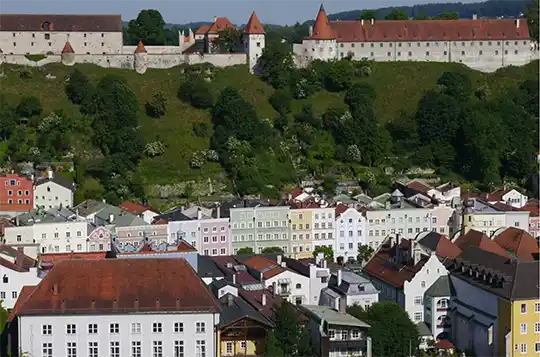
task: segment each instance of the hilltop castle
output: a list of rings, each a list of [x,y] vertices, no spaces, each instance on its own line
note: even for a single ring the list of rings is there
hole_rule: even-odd
[[[530,39],[526,19],[494,19],[480,20],[475,17],[470,20],[396,20],[376,21],[372,19],[368,21],[361,20],[353,21],[329,21],[323,6],[321,6],[309,35],[301,44],[293,44],[296,65],[303,67],[315,60],[329,60],[347,57],[357,60],[365,59],[379,61],[413,61],[458,62],[481,71],[490,72],[508,65],[523,65],[538,58],[538,48]]]
[[[120,15],[32,15],[0,14],[0,62],[39,66],[49,63],[61,62],[66,65],[73,65],[77,63],[92,63],[104,67],[131,68],[142,74],[149,68],[169,68],[182,64],[210,63],[221,67],[239,64],[248,64],[251,71],[253,71],[265,45],[265,33],[257,15],[253,12],[246,26],[240,30],[243,36],[234,53],[223,53],[212,43],[218,38],[221,31],[235,26],[226,18],[214,18],[212,25],[199,28],[194,35],[190,28],[186,34],[179,32],[179,46],[146,46],[141,42],[136,46],[123,46],[122,21]],[[32,61],[26,56],[40,54],[47,57],[37,62]]]

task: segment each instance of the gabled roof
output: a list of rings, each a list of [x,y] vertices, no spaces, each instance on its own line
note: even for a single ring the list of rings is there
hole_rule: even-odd
[[[183,252],[197,252],[197,249],[190,244],[185,241],[186,240],[181,240],[178,245],[176,251]]]
[[[332,29],[323,5],[321,5],[314,24],[312,34],[309,38],[316,40],[331,40],[336,38],[333,29]]]
[[[67,41],[64,46],[61,52],[62,54],[67,53],[74,53],[74,51],[70,43],[68,42],[70,41]]]
[[[12,247],[4,244],[0,245],[0,264],[0,265],[11,270],[18,272],[28,272],[29,268],[35,267],[37,265],[37,261],[27,256],[23,253]],[[9,256],[9,260],[1,256],[1,255]],[[22,259],[22,265],[20,260],[20,259]]]
[[[261,313],[248,303],[241,297],[235,296],[229,293],[224,295],[219,299],[222,309],[220,317],[219,327],[222,329],[234,323],[243,319],[252,319],[263,325],[269,329],[274,325]],[[269,293],[262,290],[261,294],[265,293],[268,297]]]
[[[184,312],[220,312],[220,306],[187,261],[183,259],[109,259],[104,261],[80,260],[68,260],[60,262],[45,277],[19,311],[19,315],[40,315],[90,313],[94,314],[115,313],[173,311]]]
[[[37,186],[50,182],[52,182],[66,188],[70,190],[74,190],[75,186],[74,182],[62,176],[58,175],[54,175],[53,178],[45,177],[41,177],[37,179],[36,178],[35,185]],[[68,44],[70,43],[66,43],[66,45]]]
[[[153,209],[147,206],[130,201],[125,201],[121,203],[119,207],[124,210],[133,214],[139,215],[145,213],[143,212],[150,211],[156,213]]]
[[[537,240],[531,235],[523,230],[513,227],[509,227],[494,238],[494,242],[498,244],[503,249],[510,252],[518,258],[518,259],[528,261],[535,260],[534,255],[540,253],[540,251]]]
[[[246,266],[261,273],[262,273],[264,279],[268,279],[281,273],[287,270],[280,266],[275,262],[271,260],[261,256],[251,256],[243,262]]]
[[[196,35],[206,34],[210,28],[210,25],[203,25],[199,27],[195,32]]]
[[[441,276],[426,290],[425,294],[432,297],[452,297],[452,289],[451,282],[448,276]]]
[[[522,19],[517,20],[511,19],[488,19],[484,20],[386,20],[374,21],[373,25],[367,20],[362,26],[362,21],[332,21],[330,26],[338,42],[375,42],[398,41],[443,41],[512,40],[529,40],[529,34],[526,20]],[[519,27],[516,26],[516,21],[520,21]]]
[[[436,232],[431,232],[418,241],[418,244],[427,248],[430,250],[435,252],[438,256],[453,259],[461,254],[462,250],[455,244],[450,241],[447,237]]]
[[[234,29],[235,28],[233,24],[231,23],[227,17],[217,17],[212,25],[211,24],[207,32],[208,33],[212,33],[216,34],[220,32],[230,28]]]
[[[36,286],[32,286],[26,285],[24,286],[23,286],[19,294],[16,302],[8,318],[7,323],[12,322],[15,317],[21,309],[24,304],[35,290]]]
[[[256,11],[253,11],[244,29],[244,32],[248,34],[265,34],[265,32],[255,12]]]
[[[470,247],[476,247],[481,249],[492,253],[497,254],[505,258],[510,258],[510,254],[493,241],[486,235],[481,232],[474,230],[469,230],[466,234],[459,237],[454,241],[455,246],[456,245],[463,251]]]

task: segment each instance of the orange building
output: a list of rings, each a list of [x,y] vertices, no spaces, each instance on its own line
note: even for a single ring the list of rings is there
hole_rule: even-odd
[[[33,207],[33,202],[34,198],[33,193],[33,184],[30,178],[16,174],[8,174],[6,175],[0,176],[0,214],[16,215],[17,214],[30,211]]]

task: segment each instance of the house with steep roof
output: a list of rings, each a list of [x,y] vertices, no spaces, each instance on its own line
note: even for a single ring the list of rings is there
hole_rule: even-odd
[[[49,168],[47,176],[38,178],[34,182],[34,208],[40,207],[46,209],[48,209],[60,206],[67,207],[72,207],[75,187],[75,183],[72,181],[60,175],[54,174],[53,170]]]
[[[493,240],[497,244],[512,256],[520,260],[528,261],[537,260],[540,252],[538,241],[530,234],[523,230],[514,227],[510,227],[497,235]]]
[[[120,208],[141,218],[150,225],[154,220],[154,219],[159,213],[155,210],[145,205],[144,205],[129,201],[125,201],[120,204]]]
[[[109,259],[105,260],[66,260],[59,263],[52,270],[20,305],[10,326],[10,332],[18,335],[18,344],[12,352],[24,351],[32,355],[71,357],[90,351],[92,355],[124,356],[127,350],[142,356],[159,354],[166,356],[178,355],[182,350],[186,356],[216,356],[218,351],[217,338],[214,328],[220,323],[221,306],[197,275],[188,262],[183,259]],[[96,337],[106,335],[107,339]]]
[[[527,22],[524,18],[510,19],[485,19],[433,20],[385,20],[329,21],[324,7],[321,5],[314,24],[309,31],[309,35],[298,44],[293,45],[296,66],[305,67],[315,60],[327,61],[348,58],[355,60],[394,61],[412,61],[457,62],[481,71],[492,72],[499,68],[510,65],[525,65],[538,57],[538,48],[530,37]]]
[[[379,301],[379,292],[374,286],[370,280],[353,272],[347,271],[340,270],[331,276],[327,288],[323,289],[321,295],[321,299],[319,305],[327,306],[339,310],[342,304],[346,306],[358,305],[365,309]]]
[[[469,230],[466,234],[459,237],[453,243],[463,251],[471,247],[475,247],[501,256],[507,258],[511,257],[508,251],[499,245],[493,240],[483,233],[475,230]]]
[[[38,274],[37,262],[23,253],[22,248],[16,249],[6,245],[0,245],[0,299],[4,308],[13,309],[24,285],[37,285],[41,280]]]
[[[528,200],[526,205],[519,209],[521,210],[529,212],[529,233],[538,239],[540,236],[540,202],[537,198],[532,198]]]
[[[367,233],[367,218],[354,208],[347,207],[343,205],[338,205],[335,209],[335,240],[334,253],[336,257],[341,257],[344,262],[356,260],[360,246],[368,244]]]
[[[515,208],[521,208],[527,204],[528,197],[515,189],[500,189],[488,194],[487,194],[485,198],[490,204],[501,203],[511,206]]]
[[[422,343],[426,345],[421,347],[427,348],[427,341],[430,340],[438,341],[448,339],[451,327],[451,323],[449,314],[450,310],[450,300],[452,296],[452,288],[449,276],[445,275],[439,277],[426,291],[424,295],[424,299],[423,303],[424,307],[424,321],[417,324],[425,324],[425,325],[430,333],[428,338],[424,338]]]
[[[540,268],[540,262],[510,259],[476,247],[469,247],[448,266],[453,292],[451,303],[451,340],[459,351],[473,349],[478,356],[512,356],[531,355],[538,351],[538,342],[537,333],[540,329],[538,317],[540,310],[540,290],[538,285]]]

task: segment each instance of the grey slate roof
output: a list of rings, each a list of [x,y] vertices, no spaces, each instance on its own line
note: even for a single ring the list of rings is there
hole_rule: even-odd
[[[213,260],[208,257],[209,256],[198,255],[198,263],[197,261],[198,270],[197,272],[200,278],[223,278],[224,275],[219,269]]]
[[[272,323],[263,315],[254,309],[246,302],[240,297],[235,296],[230,294],[226,294],[219,299],[222,310],[220,315],[220,319],[219,326],[223,327],[228,325],[243,318],[250,318],[255,320],[271,328],[273,327]],[[232,297],[232,303],[229,307],[229,301]]]
[[[431,336],[432,334],[430,329],[424,321],[417,323],[417,326],[419,333],[420,336]]]
[[[436,297],[450,297],[452,294],[452,289],[451,282],[448,276],[441,276],[426,290],[425,294],[429,296]]]
[[[91,200],[86,200],[81,203],[73,208],[74,211],[78,211],[78,215],[85,217],[98,212],[108,206],[108,204],[104,202],[90,199]]]
[[[74,190],[75,186],[74,182],[64,177],[59,175],[55,175],[52,179],[48,177],[41,177],[36,180],[35,184],[36,186],[51,182],[55,183],[70,190]]]
[[[52,208],[46,211],[42,209],[33,209],[30,211],[17,216],[15,220],[18,220],[20,226],[31,226],[35,224],[44,223],[58,223],[76,221],[76,215],[74,211],[70,209],[63,207],[58,207],[56,208]]]
[[[107,205],[94,216],[100,220],[114,225],[117,227],[140,226],[148,225],[148,223],[141,218],[131,213],[125,211],[118,207],[110,205]],[[110,217],[111,213],[113,216],[113,221],[109,222]]]
[[[352,326],[366,328],[371,327],[368,324],[347,313],[341,313],[331,308],[326,306],[306,305],[300,305],[299,308],[307,312],[312,316],[316,318],[319,322],[323,320],[331,325],[348,326]]]

